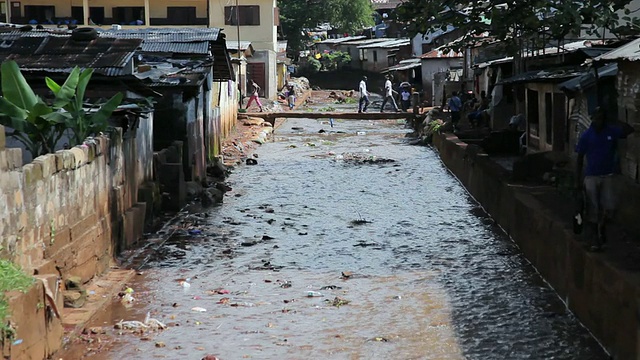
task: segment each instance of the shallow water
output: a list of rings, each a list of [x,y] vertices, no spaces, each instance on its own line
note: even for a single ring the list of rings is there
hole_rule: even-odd
[[[569,312],[517,249],[442,164],[432,148],[407,145],[405,135],[409,131],[396,121],[373,121],[335,120],[333,129],[324,121],[291,118],[276,130],[274,140],[258,148],[258,165],[238,168],[228,180],[233,190],[227,193],[223,205],[205,210],[205,214],[185,216],[185,222],[194,226],[177,230],[158,250],[138,252],[131,265],[144,267],[133,285],[138,304],[127,310],[118,301],[103,318],[108,327],[120,318],[142,320],[148,310],[154,317],[171,325],[167,330],[148,334],[149,342],[129,333],[116,336],[110,351],[86,354],[99,359],[200,359],[206,354],[216,354],[221,360],[237,359],[607,359],[597,343]],[[335,159],[344,154],[388,159],[392,162],[364,164]],[[181,278],[191,278],[189,289],[180,285]],[[323,293],[322,297],[307,297],[309,290]],[[336,296],[350,303],[332,305]],[[230,294],[216,294],[215,289],[229,290]],[[204,307],[207,312],[194,312],[193,307]],[[346,280],[340,275],[344,272],[353,273]],[[166,347],[155,347],[161,341]]]

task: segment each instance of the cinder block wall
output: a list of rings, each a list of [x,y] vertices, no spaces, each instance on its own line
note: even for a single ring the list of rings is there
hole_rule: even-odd
[[[110,141],[105,137],[98,137],[95,144],[79,146],[38,157],[30,164],[22,165],[21,149],[6,149],[0,146],[0,254],[3,258],[12,260],[30,274],[58,274],[63,276],[76,275],[86,281],[107,269],[113,254],[112,250],[111,223],[109,203],[109,192],[122,178],[112,177],[107,161]],[[4,128],[0,127],[0,136],[4,137]]]

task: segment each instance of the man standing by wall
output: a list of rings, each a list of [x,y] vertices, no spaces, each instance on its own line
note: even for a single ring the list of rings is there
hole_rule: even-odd
[[[369,94],[367,90],[367,78],[368,77],[364,76],[363,77],[359,84],[359,108],[358,113],[366,112],[367,109],[369,105]]]
[[[606,240],[606,224],[610,221],[617,206],[616,181],[616,176],[620,171],[617,154],[617,144],[619,139],[625,138],[635,130],[630,125],[623,123],[619,126],[607,122],[605,110],[598,108],[594,114],[591,126],[582,134],[575,149],[578,154],[577,163],[577,186],[580,190],[584,189],[586,196],[586,235],[592,251],[600,251]],[[584,158],[588,161],[586,167],[583,172]]]

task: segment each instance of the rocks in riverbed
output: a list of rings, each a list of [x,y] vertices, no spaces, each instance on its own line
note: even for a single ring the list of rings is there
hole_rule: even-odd
[[[216,204],[223,202],[224,192],[216,187],[211,187],[204,190],[201,196],[201,202],[203,206],[208,206]]]
[[[372,155],[351,153],[344,153],[341,155],[336,156],[336,160],[339,160],[346,163],[359,164],[377,164],[390,163],[395,162],[395,160],[376,156]]]

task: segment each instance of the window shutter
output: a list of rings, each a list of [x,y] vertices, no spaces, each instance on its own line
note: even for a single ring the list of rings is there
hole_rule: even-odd
[[[251,6],[250,8],[252,13],[252,17],[250,23],[249,21],[248,25],[260,25],[260,7],[258,6]]]

